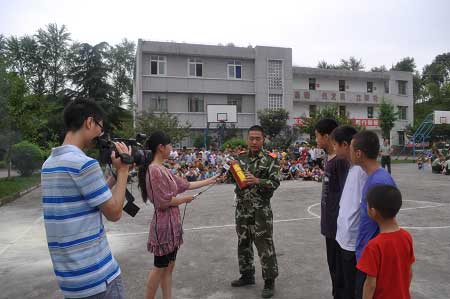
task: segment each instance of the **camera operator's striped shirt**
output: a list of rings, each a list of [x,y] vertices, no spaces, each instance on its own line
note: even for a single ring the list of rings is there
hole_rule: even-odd
[[[87,156],[78,147],[71,145],[65,145],[53,149],[51,155],[44,163],[42,169],[42,194],[44,219],[48,245],[58,283],[65,297],[74,298],[87,297],[106,291],[106,285],[120,274],[120,269],[110,250],[103,225],[101,212],[98,206],[111,198],[112,194],[107,185],[98,162]]]

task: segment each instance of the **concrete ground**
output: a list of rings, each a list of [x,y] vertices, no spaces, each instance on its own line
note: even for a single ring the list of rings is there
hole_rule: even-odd
[[[211,189],[187,208],[185,223],[184,245],[180,249],[174,274],[173,297],[182,299],[197,298],[219,299],[232,298],[259,298],[263,284],[257,257],[257,282],[255,286],[236,289],[230,287],[230,281],[238,277],[236,250],[237,241],[233,223],[234,217],[232,185],[219,185]],[[330,280],[326,263],[324,238],[319,234],[319,220],[317,216],[320,212],[319,201],[321,184],[314,182],[284,181],[272,200],[275,221],[274,232],[280,275],[276,282],[276,298],[331,298]],[[399,217],[400,224],[409,229],[414,239],[416,258],[412,288],[412,298],[449,298],[450,290],[450,176],[430,174],[429,168],[420,173],[413,164],[393,165],[393,174],[404,196],[404,205]],[[63,298],[57,286],[46,244],[42,216],[40,189],[0,208],[0,298]],[[146,276],[152,267],[153,258],[146,250],[148,223],[152,215],[152,206],[143,204],[139,197],[137,203],[142,209],[134,219],[126,215],[117,223],[106,223],[108,238],[114,254],[120,264],[128,298],[144,298]],[[135,186],[133,192],[137,194]]]

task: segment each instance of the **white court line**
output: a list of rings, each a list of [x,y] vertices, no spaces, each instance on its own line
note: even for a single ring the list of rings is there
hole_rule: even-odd
[[[0,252],[0,257],[7,250],[21,239],[27,234],[28,234],[31,229],[40,221],[41,221],[43,217],[42,216],[38,216],[40,217],[36,218],[32,225],[31,225],[21,234],[14,240],[8,243],[8,245],[3,248]]]
[[[415,207],[405,208],[399,209],[402,211],[409,210],[413,210],[429,208],[434,208],[446,206],[450,206],[450,204],[446,204],[433,202],[429,201],[409,200],[402,200],[405,201],[415,202],[426,203],[437,203],[434,205],[430,205]],[[450,226],[431,226],[427,227],[407,226],[401,226],[402,228],[409,229],[419,230],[438,229],[443,229],[450,228]],[[307,212],[311,215],[319,218],[321,217],[310,210],[315,206],[320,205],[320,203],[317,203],[312,205],[307,208]]]
[[[235,227],[235,224],[224,224],[226,225],[212,226],[203,226],[191,228],[183,229],[185,231],[196,231],[214,229],[218,229],[230,227]],[[286,219],[274,220],[273,223],[296,222],[295,221],[309,220],[318,219],[317,217],[306,217],[302,218],[298,218]],[[108,234],[108,237],[126,236],[147,234],[150,232],[146,231],[145,231],[140,232],[128,233]]]

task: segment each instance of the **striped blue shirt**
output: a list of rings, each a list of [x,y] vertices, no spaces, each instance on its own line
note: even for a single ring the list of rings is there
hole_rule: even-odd
[[[101,212],[98,206],[111,198],[112,194],[106,183],[101,169],[97,161],[85,155],[83,151],[74,145],[65,145],[53,149],[50,156],[43,165],[41,174],[43,211],[47,240],[51,258],[58,283],[65,297],[74,298],[88,297],[105,291],[106,285],[120,274],[120,269],[110,250],[103,225]]]

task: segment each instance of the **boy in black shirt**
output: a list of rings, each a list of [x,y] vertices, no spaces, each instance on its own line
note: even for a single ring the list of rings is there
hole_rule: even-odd
[[[337,287],[336,272],[337,243],[335,240],[337,225],[337,219],[339,212],[339,205],[340,199],[345,183],[350,166],[350,161],[344,158],[336,157],[330,134],[338,125],[334,119],[322,119],[315,125],[315,134],[318,147],[324,149],[327,155],[324,170],[321,204],[321,233],[326,239],[327,260],[332,282],[332,294],[334,298],[338,298],[336,291]]]

